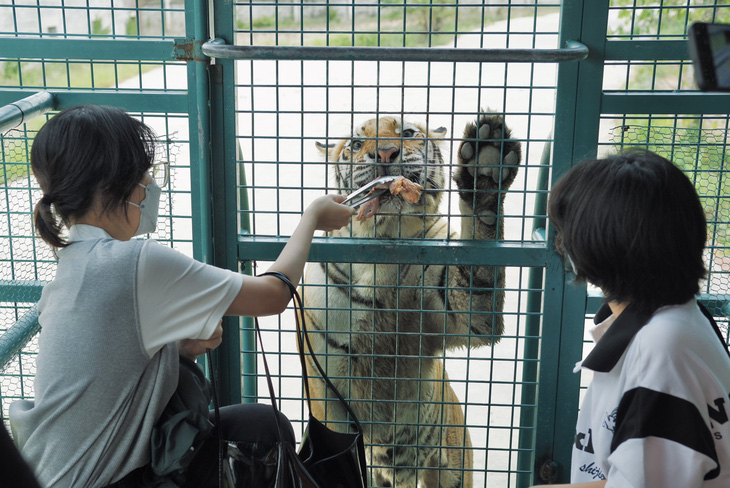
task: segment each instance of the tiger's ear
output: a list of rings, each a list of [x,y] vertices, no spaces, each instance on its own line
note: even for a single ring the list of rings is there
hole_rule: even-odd
[[[326,155],[328,151],[332,150],[335,146],[335,144],[331,144],[327,145],[323,144],[318,141],[315,141],[315,145],[320,152],[324,155]]]
[[[445,137],[447,130],[444,126],[438,128],[430,130],[430,137],[436,139],[442,139]]]

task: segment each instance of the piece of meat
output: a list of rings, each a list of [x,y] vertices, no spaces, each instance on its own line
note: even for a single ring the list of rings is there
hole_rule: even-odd
[[[391,183],[376,185],[370,192],[380,189],[387,189],[393,195],[399,195],[407,201],[413,203],[417,203],[420,198],[423,187],[402,176],[398,176]],[[373,217],[377,212],[380,206],[380,197],[371,200],[361,205],[356,220],[359,221],[366,220]]]
[[[401,195],[406,200],[412,203],[416,203],[420,198],[423,187],[402,176],[398,176],[395,180],[391,182],[388,186],[389,191],[394,195]]]
[[[359,221],[366,220],[373,217],[377,212],[379,208],[380,204],[380,197],[371,200],[361,205],[355,220]]]

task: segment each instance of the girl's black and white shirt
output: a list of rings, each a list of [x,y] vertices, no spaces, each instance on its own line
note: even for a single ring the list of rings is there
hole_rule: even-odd
[[[577,422],[571,469],[571,483],[606,480],[609,488],[669,487],[686,488],[730,488],[730,357],[711,318],[694,300],[683,305],[662,307],[653,314],[641,314],[630,306],[615,319],[606,305],[596,314],[594,336],[598,344],[576,368],[578,372],[581,367],[594,371],[594,376],[584,398]]]

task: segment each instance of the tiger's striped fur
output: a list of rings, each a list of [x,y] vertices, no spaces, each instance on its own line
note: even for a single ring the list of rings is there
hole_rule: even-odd
[[[423,487],[470,487],[472,463],[471,443],[462,409],[443,368],[443,353],[448,349],[488,345],[497,341],[504,328],[500,312],[503,306],[504,268],[392,264],[385,255],[381,264],[349,263],[313,263],[308,266],[302,290],[312,346],[336,386],[345,395],[364,426],[369,465],[372,470],[372,486]],[[381,175],[401,175],[425,187],[416,205],[393,195],[382,197],[379,213],[373,219],[353,222],[332,236],[443,240],[458,237],[438,210],[445,184],[444,163],[438,143],[445,135],[445,128],[428,131],[423,125],[403,122],[390,116],[365,122],[354,130],[352,136],[327,149],[340,192],[348,193]],[[501,115],[483,114],[473,123],[467,125],[458,152],[453,177],[460,191],[461,239],[502,239],[502,226],[497,217],[503,213],[501,193],[508,189],[515,177],[521,157],[520,143],[513,141]],[[313,415],[328,422],[331,428],[347,429],[346,416],[316,379],[312,381]]]

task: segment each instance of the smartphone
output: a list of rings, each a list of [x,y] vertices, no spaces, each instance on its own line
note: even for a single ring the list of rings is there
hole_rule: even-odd
[[[696,81],[701,91],[730,91],[730,24],[719,24],[696,22],[689,26],[688,39],[689,51],[693,61]]]

